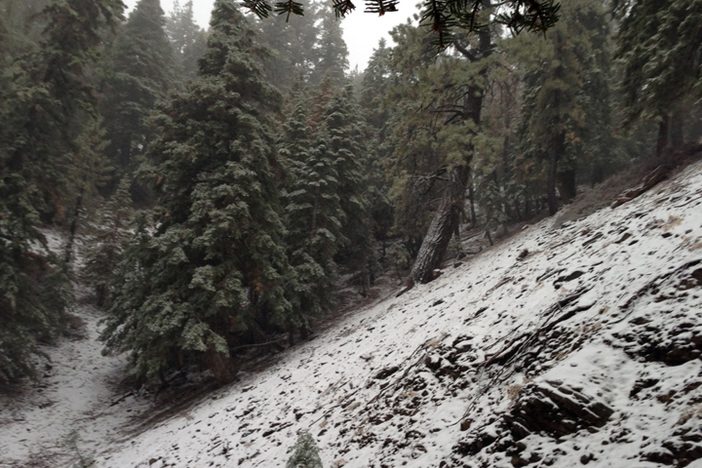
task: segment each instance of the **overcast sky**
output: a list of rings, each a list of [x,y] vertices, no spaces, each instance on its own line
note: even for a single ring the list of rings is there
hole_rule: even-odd
[[[374,48],[376,48],[381,37],[385,37],[391,45],[392,43],[387,32],[396,25],[402,23],[415,12],[415,2],[404,0],[400,6],[400,11],[393,13],[389,13],[381,17],[375,15],[363,13],[364,4],[363,0],[358,0],[356,10],[343,20],[342,25],[345,40],[349,50],[349,61],[352,70],[357,64],[360,71],[364,70],[368,60]],[[201,26],[206,28],[209,22],[210,14],[214,0],[193,0],[195,19]],[[161,0],[161,6],[167,15],[172,9],[174,0]],[[130,10],[136,4],[138,0],[124,0]],[[188,0],[180,0],[181,5]]]

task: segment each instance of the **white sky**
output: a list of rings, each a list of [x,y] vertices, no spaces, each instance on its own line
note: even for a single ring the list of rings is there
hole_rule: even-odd
[[[357,65],[361,72],[366,66],[367,62],[373,51],[377,46],[381,37],[385,37],[390,45],[392,43],[387,32],[397,25],[402,23],[416,11],[415,3],[408,0],[404,0],[398,12],[387,14],[381,17],[363,13],[365,5],[363,0],[356,0],[356,10],[343,20],[342,27],[344,31],[344,36],[349,52],[349,60],[352,71]],[[203,27],[207,27],[214,0],[194,0],[194,12],[196,21]],[[173,9],[174,0],[161,0],[161,6],[167,14]],[[124,0],[129,10],[136,4],[138,0]],[[180,0],[181,5],[187,0]]]

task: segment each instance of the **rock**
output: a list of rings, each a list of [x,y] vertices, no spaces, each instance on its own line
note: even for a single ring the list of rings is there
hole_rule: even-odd
[[[599,428],[605,425],[613,413],[611,408],[576,389],[558,381],[547,381],[525,387],[521,392],[510,413],[503,416],[515,440],[520,440],[532,433],[545,433],[557,439],[587,428]]]
[[[397,366],[391,366],[383,369],[378,372],[374,377],[374,379],[378,380],[382,380],[386,379],[390,376],[397,372],[400,368]]]

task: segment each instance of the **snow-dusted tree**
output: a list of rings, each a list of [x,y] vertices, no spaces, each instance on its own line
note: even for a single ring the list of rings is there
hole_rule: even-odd
[[[303,323],[296,324],[305,332],[312,317],[331,309],[336,277],[336,267],[334,256],[345,242],[342,227],[345,215],[341,207],[338,175],[334,165],[333,154],[329,151],[328,142],[322,134],[313,145],[309,140],[310,129],[305,123],[306,111],[300,103],[286,125],[280,153],[288,158],[292,180],[286,196],[286,224],[288,231],[287,242],[290,261],[298,277],[296,288],[290,295],[295,307],[300,310]]]
[[[49,220],[62,217],[66,211],[66,201],[74,198],[77,182],[70,177],[75,173],[76,158],[92,155],[83,138],[89,130],[95,106],[95,90],[90,84],[88,71],[93,64],[94,52],[102,43],[101,33],[122,15],[122,3],[117,0],[63,0],[49,2],[35,21],[45,26],[37,47],[31,48],[6,43],[11,37],[0,35],[0,64],[3,68],[0,84],[0,382],[6,382],[31,373],[33,366],[32,355],[38,353],[37,342],[50,336],[60,325],[62,312],[66,304],[64,293],[65,278],[53,258],[45,254],[46,240],[39,229],[40,219]],[[1,9],[5,14],[11,5],[3,2]]]
[[[367,172],[367,150],[364,146],[367,135],[364,128],[362,113],[354,98],[352,89],[348,86],[341,95],[335,97],[325,112],[321,133],[328,132],[328,141],[327,150],[331,152],[333,159],[332,167],[336,171],[339,183],[338,188],[341,208],[344,214],[342,230],[347,240],[342,253],[344,262],[350,269],[359,274],[364,288],[368,286],[377,262],[371,230],[371,218],[370,205],[366,197],[368,187]]]
[[[263,80],[254,34],[238,7],[230,1],[218,0],[213,11],[207,51],[200,62],[199,77],[171,98],[156,121],[161,135],[150,148],[150,164],[142,169],[144,175],[154,180],[160,193],[159,203],[153,213],[155,225],[141,227],[127,256],[127,265],[110,309],[112,313],[103,336],[109,352],[129,351],[134,372],[141,377],[154,377],[183,358],[206,364],[221,384],[234,379],[236,364],[230,349],[260,340],[267,329],[287,327],[292,318],[292,307],[283,294],[290,282],[295,280],[286,258],[274,170],[277,166],[273,143],[270,114],[278,110],[280,95]]]
[[[286,468],[322,468],[323,466],[321,459],[319,455],[319,450],[312,435],[307,431],[302,431],[298,434],[298,438],[293,448],[293,452],[290,458],[286,464]]]
[[[172,78],[171,74],[173,66],[172,49],[165,31],[165,17],[158,0],[140,0],[119,32],[110,53],[106,66],[111,69],[105,84],[104,97],[100,107],[109,142],[104,152],[116,167],[117,178],[134,169],[135,159],[141,154],[154,136],[154,130],[146,118],[156,109],[156,103],[165,97]]]
[[[699,30],[702,19],[702,3],[697,0],[614,0],[613,5],[614,15],[619,23],[617,30],[618,58],[624,69],[624,76],[620,86],[624,96],[622,105],[629,123],[641,118],[655,119],[659,125],[657,149],[658,154],[669,144],[675,148],[683,144],[683,113],[686,105],[700,98],[702,75],[700,71],[700,62],[702,58],[702,35]]]

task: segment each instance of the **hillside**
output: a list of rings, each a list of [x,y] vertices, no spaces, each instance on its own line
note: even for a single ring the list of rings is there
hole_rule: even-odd
[[[350,315],[312,340],[294,346],[263,372],[241,374],[239,382],[213,392],[191,407],[134,435],[137,422],[126,423],[122,415],[145,407],[141,399],[102,396],[103,409],[81,419],[64,412],[62,418],[72,418],[80,454],[100,467],[283,467],[299,430],[309,430],[317,442],[325,467],[438,467],[587,466],[608,467],[702,466],[702,186],[702,163],[698,162],[636,199],[615,209],[605,208],[585,218],[556,226],[553,217],[524,228],[521,233],[458,265],[450,266],[439,279],[395,298],[394,294]],[[17,466],[32,450],[17,435],[23,418],[39,418],[42,410],[14,408],[12,423],[4,414],[0,431],[3,446],[0,466]],[[66,449],[54,464],[24,466],[71,466],[81,460]],[[69,435],[64,424],[62,437],[54,434],[54,445]]]
[[[702,275],[702,167],[699,163],[636,200],[615,209],[604,209],[582,220],[551,229],[551,218],[525,229],[522,234],[444,274],[439,280],[358,312],[327,333],[295,349],[262,374],[244,375],[240,382],[213,395],[194,408],[101,455],[97,466],[112,467],[143,466],[283,466],[299,429],[309,429],[318,442],[326,467],[457,466],[571,466],[581,463],[596,466],[684,466],[702,455],[701,339]]]

